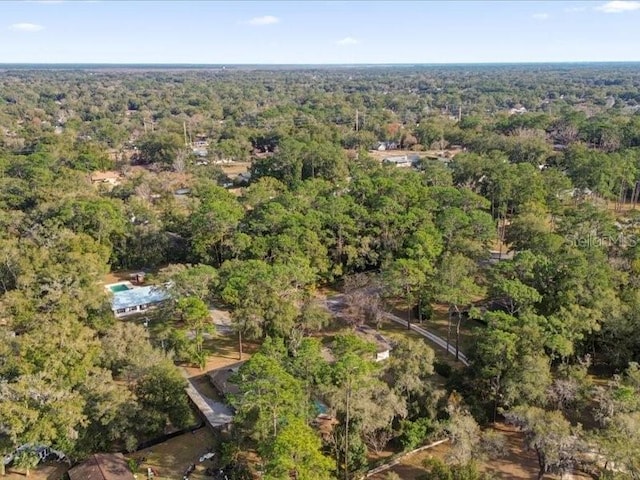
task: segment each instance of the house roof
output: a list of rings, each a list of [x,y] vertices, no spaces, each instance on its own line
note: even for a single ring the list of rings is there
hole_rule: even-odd
[[[136,287],[126,290],[113,293],[112,302],[112,309],[116,310],[126,308],[147,304],[152,304],[161,302],[170,298],[165,290],[160,286],[149,286]]]
[[[114,454],[98,453],[93,455],[84,462],[71,469],[68,473],[70,480],[133,480],[135,478],[129,469],[125,457],[120,453]]]

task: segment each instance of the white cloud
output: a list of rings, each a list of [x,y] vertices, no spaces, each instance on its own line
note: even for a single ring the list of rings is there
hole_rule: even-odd
[[[14,31],[29,32],[36,32],[44,29],[45,28],[41,25],[30,23],[17,23],[10,25],[9,28]]]
[[[340,46],[344,46],[355,45],[360,43],[360,41],[355,38],[351,37],[346,37],[342,39],[341,39],[336,42],[336,44]]]
[[[583,12],[586,11],[586,7],[566,7],[568,8],[564,8],[564,12],[569,13]]]
[[[532,15],[532,18],[536,20],[546,20],[551,17],[550,16],[548,13],[537,13]]]
[[[640,1],[613,0],[599,6],[594,9],[601,11],[605,13],[622,13],[636,10],[640,10]]]
[[[265,15],[267,16],[255,17],[246,22],[250,25],[257,26],[271,25],[275,24],[280,22],[280,18],[270,15]]]

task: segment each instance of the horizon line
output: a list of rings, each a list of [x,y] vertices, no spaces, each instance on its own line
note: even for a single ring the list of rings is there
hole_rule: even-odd
[[[639,64],[640,60],[565,60],[561,61],[497,61],[475,62],[410,62],[388,63],[381,62],[317,63],[206,63],[184,62],[0,62],[0,69],[8,67],[57,67],[76,66],[99,67],[193,67],[203,68],[210,67],[220,68],[229,67],[407,67],[430,66],[484,66],[551,65],[560,65],[567,64],[582,65],[597,64],[601,65],[624,64]]]

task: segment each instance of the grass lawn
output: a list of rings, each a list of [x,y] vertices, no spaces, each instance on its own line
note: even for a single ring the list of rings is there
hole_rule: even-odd
[[[238,340],[236,335],[219,335],[204,341],[204,349],[209,353],[205,368],[201,369],[194,365],[182,365],[189,377],[198,376],[203,374],[211,370],[221,368],[239,362]],[[249,359],[252,354],[256,352],[260,345],[259,343],[243,341],[243,355],[242,360],[245,361]]]
[[[436,334],[446,340],[448,329],[448,307],[443,304],[434,304],[432,318],[419,323],[416,318],[412,318],[412,322],[416,323],[431,332]],[[476,320],[468,319],[463,319],[460,328],[460,350],[465,353],[468,351],[473,344],[473,331],[477,328],[485,328],[484,324]],[[407,316],[407,307],[400,303],[396,303],[388,306],[388,311],[396,315],[402,319],[406,320]],[[456,324],[454,319],[451,326],[451,344],[455,346],[455,330]],[[437,354],[439,349],[444,354],[444,349],[435,345],[432,345]]]
[[[218,445],[219,441],[208,427],[203,427],[193,433],[189,433],[173,438],[162,443],[126,456],[141,461],[137,474],[139,479],[146,478],[147,467],[153,468],[159,475],[153,478],[175,480],[182,479],[185,472],[190,464],[196,464],[196,469],[190,476],[190,480],[204,480],[212,478],[205,475],[205,470],[212,465],[211,459],[199,464],[199,458],[204,454],[211,451]]]
[[[422,323],[423,327],[445,339],[447,338],[448,326],[448,306],[436,303],[433,307],[433,313],[432,318]],[[472,319],[463,319],[460,328],[460,349],[466,353],[474,343],[473,336],[473,331],[478,328],[483,329],[486,327],[483,323]],[[456,323],[454,318],[451,328],[451,343],[455,345],[455,331]]]

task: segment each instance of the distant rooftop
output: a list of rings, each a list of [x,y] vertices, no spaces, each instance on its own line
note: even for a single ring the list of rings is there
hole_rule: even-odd
[[[112,303],[112,307],[114,310],[130,308],[141,305],[158,303],[168,299],[170,297],[162,287],[154,285],[131,288],[126,290],[115,292],[113,294]]]
[[[398,164],[407,164],[417,162],[420,158],[418,154],[413,154],[409,155],[390,156],[383,159],[383,162],[387,163]]]

